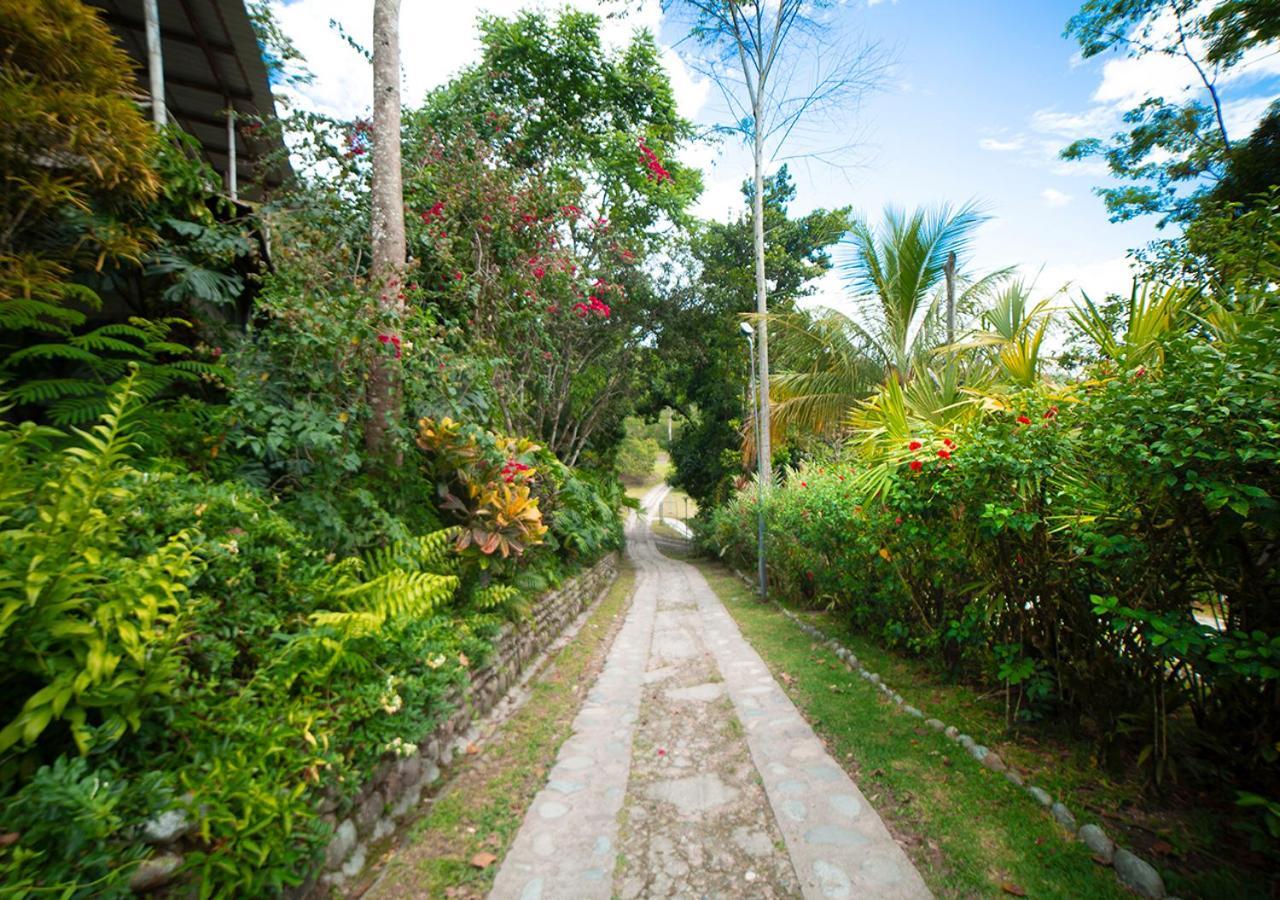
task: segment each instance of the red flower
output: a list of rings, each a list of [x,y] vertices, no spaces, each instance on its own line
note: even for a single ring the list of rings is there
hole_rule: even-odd
[[[454,275],[454,279],[458,281],[462,280],[464,276],[461,271],[455,271]]]
[[[803,482],[802,480],[801,485],[802,488],[807,488],[807,482]]]
[[[909,451],[915,451],[921,449],[922,445],[921,441],[914,440],[909,443]]]
[[[545,276],[545,269],[540,266],[534,268],[533,273],[535,277],[540,280]]]
[[[424,222],[429,222],[435,219],[442,217],[444,205],[443,201],[437,201],[429,210],[421,214],[421,217]]]
[[[951,449],[954,449],[956,445],[951,439],[947,438],[943,442],[945,446]]]
[[[1048,419],[1055,418],[1058,414],[1059,411],[1057,406],[1050,406],[1044,414],[1042,418]]]
[[[1023,415],[1019,415],[1016,421],[1020,424],[1026,425],[1031,424],[1031,420],[1027,416]]]
[[[395,358],[401,359],[401,341],[399,337],[394,335],[378,334],[378,340],[384,345],[389,343],[393,345],[395,349]]]
[[[896,517],[895,516],[894,524],[897,525],[901,525],[903,520],[900,516]]]
[[[951,455],[950,451],[946,449],[939,449],[937,452],[938,457],[944,460],[950,459]]]
[[[911,460],[910,467],[911,471],[917,472],[921,470],[922,466],[921,461],[917,460]]]

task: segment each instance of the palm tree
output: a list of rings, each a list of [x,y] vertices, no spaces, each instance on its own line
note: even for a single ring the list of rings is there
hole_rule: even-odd
[[[945,294],[941,284],[945,262],[951,253],[963,254],[983,216],[971,203],[955,211],[945,205],[908,214],[893,208],[886,209],[880,228],[873,228],[865,219],[854,221],[845,243],[853,250],[844,270],[854,305],[853,315],[825,307],[770,316],[776,364],[770,383],[775,401],[775,431],[797,430],[819,433],[844,424],[850,411],[889,379],[905,386],[922,371],[945,337]],[[975,279],[961,279],[957,307],[961,314],[973,310],[1009,272],[1006,268]]]

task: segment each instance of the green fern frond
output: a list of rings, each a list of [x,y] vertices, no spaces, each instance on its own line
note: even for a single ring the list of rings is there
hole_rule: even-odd
[[[101,385],[83,379],[69,378],[41,379],[30,381],[17,385],[8,392],[9,399],[17,403],[49,403],[69,397],[97,396],[101,394]]]
[[[509,584],[494,584],[478,590],[473,594],[472,603],[476,608],[489,612],[500,610],[506,610],[515,605],[521,596],[521,592],[515,587]]]
[[[115,337],[103,334],[99,331],[94,331],[86,334],[71,338],[68,342],[71,346],[96,352],[113,352],[135,356],[145,355],[143,349],[134,343]]]
[[[459,529],[451,527],[391,544],[368,553],[364,559],[366,568],[371,577],[402,569],[451,573],[457,568],[452,555],[452,547]]]
[[[9,355],[7,362],[8,366],[31,358],[42,360],[63,360],[79,362],[89,366],[97,366],[101,361],[100,357],[89,351],[72,345],[68,343],[40,343],[23,348]]]
[[[334,594],[349,609],[337,611],[319,611],[311,617],[315,624],[336,627],[349,637],[360,637],[380,631],[389,621],[424,618],[451,599],[460,581],[454,576],[396,570],[361,583],[341,589]]]

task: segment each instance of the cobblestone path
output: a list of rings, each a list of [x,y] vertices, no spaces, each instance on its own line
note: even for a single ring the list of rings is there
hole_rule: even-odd
[[[658,554],[645,521],[634,517],[628,528],[628,552],[638,571],[636,595],[604,669],[589,694],[543,790],[538,794],[497,876],[491,897],[500,900],[567,900],[687,897],[923,898],[931,896],[917,872],[850,778],[831,758],[694,566]],[[644,499],[645,509],[655,509],[663,490],[659,486]]]

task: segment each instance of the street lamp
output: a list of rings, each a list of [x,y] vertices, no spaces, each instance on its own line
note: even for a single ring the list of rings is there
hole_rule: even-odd
[[[764,520],[764,473],[763,443],[759,431],[761,418],[760,413],[760,400],[757,388],[754,335],[751,325],[744,320],[740,325],[740,331],[748,341],[751,364],[750,389],[752,404],[752,411],[757,457],[758,508],[757,512],[758,526],[758,545],[757,549],[758,565],[758,593],[762,602],[766,597],[765,525]]]

